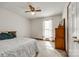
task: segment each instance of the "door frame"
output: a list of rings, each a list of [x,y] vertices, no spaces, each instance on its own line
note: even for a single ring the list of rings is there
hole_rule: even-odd
[[[67,55],[68,57],[70,52],[69,51],[69,44],[70,43],[69,39],[70,41],[69,36],[69,8],[71,4],[71,3],[70,1],[67,7]],[[75,1],[75,3],[76,3],[76,2]]]
[[[69,7],[71,3],[70,1],[67,7],[67,52],[66,50],[68,58],[69,56],[69,25],[68,27],[69,23],[68,19],[69,13]]]

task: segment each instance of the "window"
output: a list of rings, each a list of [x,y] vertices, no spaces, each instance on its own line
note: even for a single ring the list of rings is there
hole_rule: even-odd
[[[53,40],[51,39],[52,37],[52,20],[44,20],[43,23],[43,37],[44,35],[43,39],[46,40]]]

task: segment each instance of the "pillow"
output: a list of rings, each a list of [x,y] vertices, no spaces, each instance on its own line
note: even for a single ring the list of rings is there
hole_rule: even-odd
[[[15,38],[16,36],[14,33],[10,32],[8,32],[8,34]]]
[[[0,40],[11,39],[15,37],[10,33],[1,33],[0,36]]]

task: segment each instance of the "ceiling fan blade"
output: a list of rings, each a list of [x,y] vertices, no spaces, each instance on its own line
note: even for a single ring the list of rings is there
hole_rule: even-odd
[[[31,5],[29,5],[30,10],[33,11],[36,9]]]
[[[40,12],[41,10],[40,8],[39,10],[35,10],[35,11]]]
[[[24,11],[27,12],[32,12],[30,11]]]

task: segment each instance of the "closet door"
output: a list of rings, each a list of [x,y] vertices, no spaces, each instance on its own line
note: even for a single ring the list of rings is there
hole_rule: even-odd
[[[78,3],[79,5],[79,3],[73,2],[75,3],[70,3],[68,7],[68,51],[69,49],[68,55],[74,57],[79,57],[79,37],[78,39],[79,35],[78,36],[79,33],[79,24],[78,26],[79,22],[79,10],[78,12],[79,8]]]

